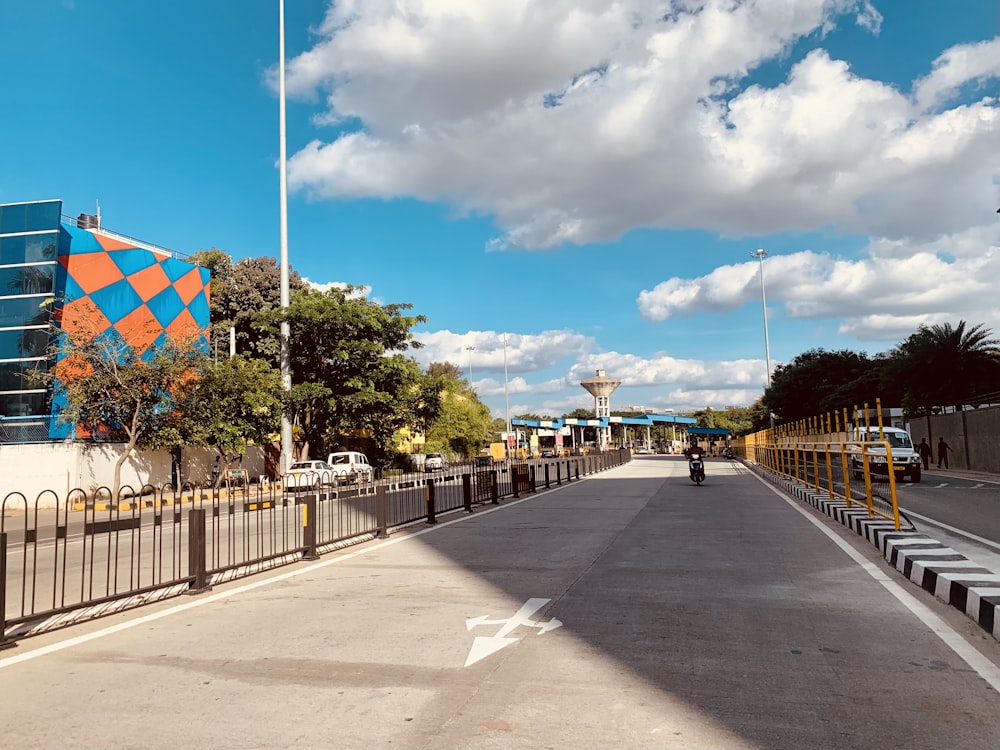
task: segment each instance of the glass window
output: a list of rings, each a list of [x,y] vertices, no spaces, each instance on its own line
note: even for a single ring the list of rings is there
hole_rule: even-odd
[[[25,262],[25,251],[27,236],[16,236],[14,237],[6,237],[0,238],[0,265],[4,265],[17,264]]]
[[[0,416],[14,417],[21,416],[40,416],[48,414],[46,393],[27,393],[23,394],[0,394]]]
[[[34,297],[0,297],[0,327],[16,327],[30,325],[40,325],[48,323],[49,317],[48,311],[41,308],[42,303],[50,298],[43,296]]]
[[[24,262],[56,261],[57,253],[58,232],[54,232],[43,234],[25,236]]]
[[[9,362],[0,362],[0,391],[13,391],[29,389],[37,389],[41,386],[28,380],[24,375],[36,370],[46,370],[46,360],[35,360],[33,361]]]
[[[61,201],[46,201],[48,202],[31,203],[27,204],[25,217],[26,231],[36,231],[50,229],[58,229],[60,223]]]
[[[53,289],[53,281],[55,270],[55,263],[45,265],[29,265],[9,267],[0,267],[0,295],[35,294],[50,294]]]
[[[54,261],[57,257],[58,232],[44,234],[11,236],[0,238],[0,265],[9,265],[33,262]]]
[[[39,329],[22,329],[0,330],[0,359],[14,359],[24,357],[41,357],[46,356],[49,342],[49,333],[47,328]]]
[[[0,206],[0,234],[25,231],[26,221],[26,209],[25,204],[18,204],[16,205]]]

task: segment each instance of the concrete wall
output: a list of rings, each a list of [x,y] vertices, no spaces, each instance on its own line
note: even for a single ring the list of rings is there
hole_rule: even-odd
[[[938,415],[916,419],[910,425],[912,438],[918,443],[925,436],[934,449],[933,466],[937,465],[937,453],[936,448],[939,438],[943,437],[952,450],[949,455],[949,466],[954,468],[995,473],[1000,473],[1000,407],[989,407]]]
[[[63,500],[71,489],[81,489],[89,494],[99,487],[112,487],[114,477],[114,466],[125,446],[118,443],[80,443],[66,442],[22,445],[0,445],[0,503],[9,493],[20,492],[31,502],[44,493],[40,507],[54,507],[56,495]],[[171,482],[171,456],[168,449],[135,452],[122,467],[122,487],[129,485],[137,490],[144,484],[159,486]],[[209,484],[216,453],[210,449],[185,447],[181,452],[181,477],[183,482]],[[264,448],[252,445],[243,460],[233,466],[246,469],[252,480],[265,472]]]

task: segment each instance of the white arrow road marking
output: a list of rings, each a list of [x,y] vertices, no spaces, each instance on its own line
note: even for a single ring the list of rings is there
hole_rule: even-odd
[[[529,618],[551,600],[544,598],[530,598],[512,617],[505,619],[492,619],[487,615],[466,619],[466,625],[468,632],[480,625],[502,625],[499,631],[492,637],[476,637],[465,664],[467,667],[511,644],[516,643],[519,639],[515,637],[507,637],[519,626],[538,628],[539,635],[555,629],[563,624],[557,619],[553,618],[543,623]]]

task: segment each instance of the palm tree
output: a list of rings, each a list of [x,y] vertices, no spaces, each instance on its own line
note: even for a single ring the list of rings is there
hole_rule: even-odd
[[[951,404],[960,409],[964,403],[976,403],[977,397],[1000,390],[1000,341],[992,337],[992,332],[981,324],[966,329],[966,323],[963,319],[954,328],[950,323],[922,326],[891,353],[899,365],[898,372],[907,378],[907,400],[911,408],[919,405],[928,414],[933,407]]]

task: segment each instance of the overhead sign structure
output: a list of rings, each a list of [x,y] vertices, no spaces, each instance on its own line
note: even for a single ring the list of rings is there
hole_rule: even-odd
[[[487,637],[476,636],[464,666],[468,667],[507,646],[517,642],[519,638],[510,636],[520,625],[538,629],[538,636],[563,625],[558,619],[552,618],[546,622],[530,619],[532,615],[547,604],[551,600],[547,598],[530,598],[512,617],[505,619],[491,619],[489,614],[465,620],[468,632],[479,626],[502,625],[495,635]]]

